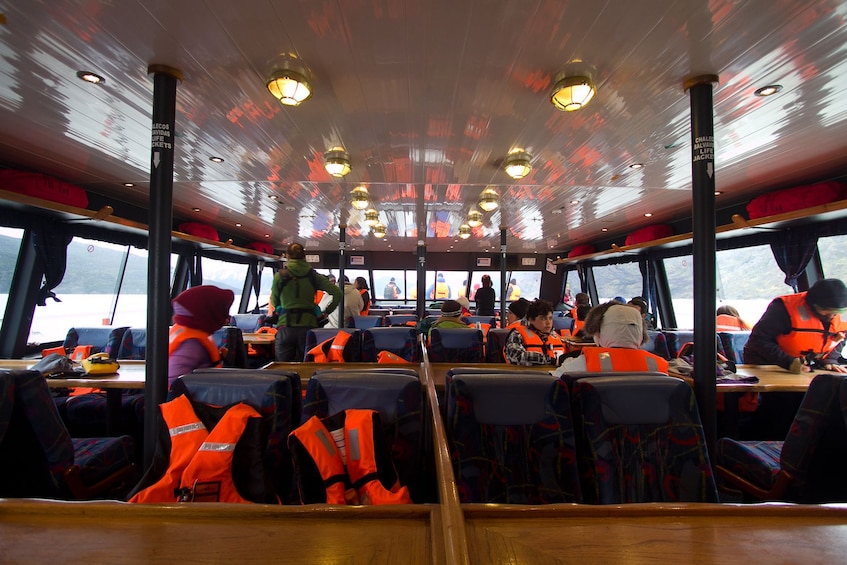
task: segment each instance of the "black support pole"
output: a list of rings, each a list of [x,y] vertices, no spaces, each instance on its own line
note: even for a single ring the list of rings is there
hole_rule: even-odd
[[[338,306],[338,312],[339,328],[346,327],[347,320],[345,314],[345,295],[344,291],[345,287],[344,278],[345,274],[346,254],[346,234],[347,224],[340,224],[339,229],[339,272],[337,282],[342,291],[341,295],[341,299]]]
[[[425,295],[426,289],[426,245],[424,240],[417,240],[417,265],[416,269],[417,277],[416,308],[419,320],[423,320],[426,316],[426,299]]]
[[[500,261],[500,278],[501,282],[500,293],[500,327],[503,328],[506,326],[506,320],[507,302],[506,290],[508,287],[508,281],[506,280],[507,264],[506,253],[507,249],[506,230],[506,226],[501,226],[500,231],[500,250],[501,254]]]
[[[153,460],[158,432],[158,405],[166,400],[168,367],[168,334],[171,316],[170,299],[170,265],[171,245],[175,124],[177,83],[183,78],[179,70],[163,65],[150,65],[147,73],[153,75],[154,86],[152,122],[150,181],[148,279],[147,349],[146,370],[144,430],[144,469],[148,468]]]
[[[684,82],[684,89],[689,93],[691,113],[692,179],[693,257],[694,321],[694,388],[709,452],[714,457],[716,445],[716,323],[715,312],[716,296],[715,231],[716,225],[714,192],[715,188],[713,102],[713,84],[718,83],[718,75],[705,75],[692,78]]]

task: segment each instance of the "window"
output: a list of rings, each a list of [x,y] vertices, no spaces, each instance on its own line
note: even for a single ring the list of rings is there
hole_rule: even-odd
[[[112,322],[113,308],[116,303],[116,291],[124,257],[128,251],[128,247],[74,236],[67,248],[67,265],[64,279],[54,290],[61,303],[48,298],[45,306],[36,306],[28,342],[39,343],[64,340],[69,328],[76,326],[85,327],[108,325]],[[139,261],[127,264],[125,278],[130,286],[125,291],[129,297],[122,304],[126,316],[122,318],[123,324],[145,327],[147,314],[146,293],[147,263]]]
[[[828,278],[837,278],[847,282],[847,255],[844,254],[845,245],[847,245],[847,235],[837,235],[839,236],[823,237],[819,238],[818,243],[818,247],[822,263],[824,276]]]
[[[481,280],[484,275],[489,275],[492,281],[492,287],[495,292],[495,307],[499,308],[499,303],[501,292],[501,282],[500,271],[494,271],[488,272],[482,271],[477,271],[472,273],[471,284],[471,289],[468,297],[470,301],[474,301],[475,293],[482,285]]]
[[[736,308],[745,322],[752,327],[759,319],[772,299],[778,296],[793,293],[793,289],[784,283],[784,275],[777,265],[769,245],[760,245],[716,252],[717,281],[717,306],[724,304],[730,305]]]
[[[233,303],[230,309],[230,314],[238,313],[238,309],[247,275],[248,265],[244,264],[234,263],[203,257],[202,264],[203,284],[216,286],[220,288],[232,290],[235,296]]]
[[[519,298],[524,298],[531,301],[537,299],[540,293],[541,279],[541,271],[512,271],[509,276],[508,279],[506,300],[516,300]]]
[[[602,304],[612,300],[617,297],[621,297],[628,302],[632,297],[641,295],[643,278],[637,262],[629,262],[618,264],[596,267],[592,269],[598,296],[598,304]]]
[[[375,297],[380,300],[401,300],[405,298],[408,287],[404,278],[404,270],[374,270],[373,273]]]
[[[20,249],[21,241],[23,237],[23,230],[19,229],[0,227],[0,309],[0,324],[5,316],[5,310],[8,300],[8,296],[11,286],[12,279]]]
[[[693,268],[691,255],[667,258],[663,261],[666,270],[671,298],[672,306],[676,319],[677,328],[689,329],[693,328]]]

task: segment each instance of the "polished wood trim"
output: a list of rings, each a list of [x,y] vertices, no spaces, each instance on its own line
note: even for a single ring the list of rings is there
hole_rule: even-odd
[[[116,502],[66,502],[0,499],[0,544],[3,563],[79,563],[88,565],[122,563],[194,563],[198,564],[231,562],[296,564],[311,563],[397,564],[429,565],[433,563],[430,518],[436,507],[429,505],[350,507],[322,505],[286,506],[211,503],[176,505],[141,505]]]
[[[759,383],[717,383],[716,387],[718,392],[733,393],[756,392],[760,393],[773,392],[790,392],[805,393],[816,374],[830,372],[828,371],[817,371],[813,373],[807,373],[793,374],[775,365],[745,365],[737,365],[737,375],[742,376],[755,376],[759,378]],[[682,379],[692,385],[693,381],[691,377],[670,372],[671,375]]]
[[[470,561],[468,550],[466,528],[460,505],[444,424],[441,415],[433,372],[428,357],[428,352],[425,340],[421,339],[421,346],[423,357],[421,376],[427,397],[431,419],[434,451],[440,506],[440,517],[439,524],[443,538],[446,555],[446,562],[452,565],[468,565]]]

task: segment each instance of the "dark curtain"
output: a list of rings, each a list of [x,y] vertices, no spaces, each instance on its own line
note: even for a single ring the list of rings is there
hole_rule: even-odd
[[[63,226],[48,222],[39,224],[33,228],[33,239],[37,258],[41,262],[44,272],[44,281],[38,293],[36,304],[40,306],[45,306],[47,297],[59,302],[61,302],[53,291],[62,281],[67,267],[67,246],[74,237],[65,230]]]
[[[188,257],[189,273],[189,282],[188,286],[189,288],[203,284],[202,265],[200,253],[194,253]]]
[[[790,229],[775,233],[771,246],[772,252],[779,267],[785,275],[784,283],[792,287],[796,293],[797,289],[797,279],[801,276],[816,250],[818,235],[814,229]]]
[[[254,315],[260,313],[260,304],[261,282],[261,273],[265,265],[264,261],[259,261],[256,263],[251,263],[249,268],[252,272],[252,282],[253,290],[256,296],[256,304],[253,310]]]

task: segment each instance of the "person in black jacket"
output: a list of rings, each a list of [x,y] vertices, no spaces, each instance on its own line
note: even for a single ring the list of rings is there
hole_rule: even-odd
[[[494,316],[495,312],[495,306],[496,296],[490,275],[483,275],[481,281],[483,286],[477,290],[474,295],[474,299],[477,309],[477,315],[484,316]]]

